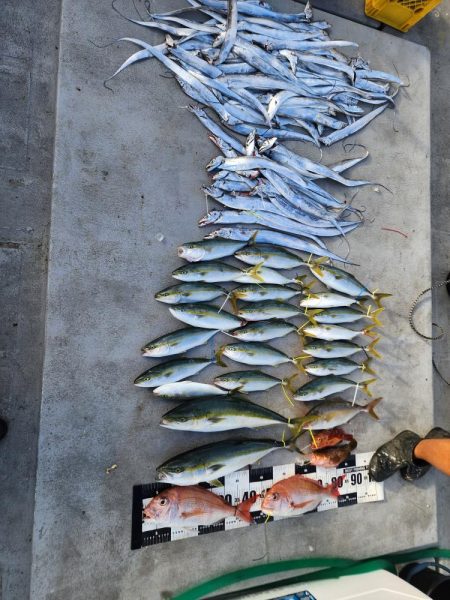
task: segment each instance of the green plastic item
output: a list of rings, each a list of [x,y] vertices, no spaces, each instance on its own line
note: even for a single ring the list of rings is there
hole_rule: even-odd
[[[351,575],[361,574],[381,569],[396,574],[396,565],[426,558],[443,558],[450,559],[450,549],[431,548],[418,551],[398,554],[390,554],[366,560],[357,560],[341,558],[304,558],[281,561],[237,570],[201,583],[173,597],[173,600],[198,600],[216,591],[237,583],[268,575],[299,569],[321,568],[317,571],[292,577],[288,579],[280,580],[259,586],[258,591],[268,590],[277,587],[310,581],[328,579]]]

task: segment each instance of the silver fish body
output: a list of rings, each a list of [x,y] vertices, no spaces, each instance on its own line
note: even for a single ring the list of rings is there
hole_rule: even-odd
[[[297,331],[297,327],[287,321],[275,319],[270,320],[249,322],[245,326],[229,332],[230,335],[241,341],[248,342],[263,342],[278,338],[284,337],[284,336]]]
[[[319,359],[302,366],[304,370],[311,375],[321,377],[329,375],[347,375],[357,370],[373,372],[368,366],[369,359],[361,364],[344,357],[341,358]]]
[[[277,413],[238,396],[228,396],[224,398],[204,398],[186,402],[164,414],[161,419],[160,425],[168,429],[209,433],[227,431],[243,428],[256,428],[274,425],[284,425],[288,424],[288,419]]]
[[[202,345],[208,342],[218,331],[209,329],[188,327],[160,337],[146,344],[142,349],[143,356],[155,358],[169,356],[183,353],[191,349]]]
[[[307,293],[304,298],[301,299],[300,304],[301,307],[314,309],[319,308],[329,308],[346,306],[350,306],[358,302],[355,298],[332,292],[320,292],[316,293]]]
[[[215,306],[203,303],[183,304],[170,307],[169,310],[174,317],[183,322],[195,327],[225,331],[238,327],[241,323],[241,319],[225,311],[221,310]]]
[[[294,392],[293,396],[294,400],[306,402],[307,401],[320,400],[334,394],[339,393],[351,388],[360,389],[368,393],[368,385],[376,379],[369,380],[362,382],[355,382],[341,376],[331,375],[327,375],[310,381],[303,385]]]
[[[219,356],[225,356],[232,360],[243,364],[257,366],[275,366],[294,361],[282,352],[264,343],[244,342],[240,342],[223,346],[219,349]]]
[[[216,396],[222,396],[228,394],[223,390],[213,385],[192,381],[186,380],[184,381],[174,382],[161,385],[154,389],[153,393],[158,396],[167,399],[179,400],[183,399],[185,400],[193,398]]]
[[[303,265],[303,259],[292,253],[278,246],[267,244],[256,244],[243,247],[235,253],[236,258],[248,264],[253,265],[263,264],[267,267],[277,269],[292,269]]]
[[[190,262],[206,261],[219,259],[225,257],[233,255],[238,250],[243,247],[245,243],[229,240],[199,240],[201,241],[184,243],[178,247],[178,256]]]
[[[265,301],[247,303],[241,304],[236,312],[237,316],[246,321],[259,321],[271,319],[287,319],[299,315],[300,311],[298,308],[291,304],[277,300],[263,300]]]
[[[302,292],[282,285],[270,284],[248,284],[246,285],[241,285],[231,291],[231,296],[239,300],[247,302],[257,302],[265,300],[276,300],[280,301],[292,299],[293,298]]]
[[[155,294],[155,299],[166,304],[174,304],[202,302],[208,302],[227,294],[227,291],[220,287],[211,283],[197,282],[187,282],[166,288]]]
[[[258,370],[249,370],[247,371],[239,371],[226,373],[218,376],[214,379],[214,383],[218,386],[230,391],[237,391],[241,393],[264,391],[272,388],[282,383],[282,380]]]
[[[308,412],[303,419],[306,428],[314,430],[332,429],[347,423],[360,413],[367,413],[376,420],[379,419],[374,410],[375,406],[381,401],[381,397],[373,400],[368,405],[360,405],[340,399],[330,400],[326,400],[319,403]]]
[[[266,439],[254,439],[250,440],[242,439],[230,439],[225,441],[208,444],[183,453],[166,461],[156,469],[156,477],[157,481],[179,485],[193,485],[205,481],[215,480],[255,462],[277,449],[286,447],[284,443],[276,440]]]
[[[198,358],[180,358],[164,362],[156,365],[147,370],[135,379],[134,384],[139,387],[157,387],[167,383],[177,382],[181,380],[196,374],[208,366],[216,362],[212,359]]]

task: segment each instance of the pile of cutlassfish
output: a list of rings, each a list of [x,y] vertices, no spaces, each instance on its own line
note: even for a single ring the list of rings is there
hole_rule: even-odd
[[[206,235],[204,240],[180,245],[177,254],[187,262],[172,273],[181,282],[156,294],[156,300],[169,304],[171,315],[189,326],[154,340],[142,348],[145,357],[170,359],[151,367],[136,379],[135,385],[152,388],[156,396],[183,402],[163,416],[161,426],[186,431],[217,432],[282,424],[294,432],[289,442],[270,439],[232,439],[202,446],[167,461],[157,469],[157,479],[185,486],[214,480],[254,462],[278,448],[298,449],[293,443],[305,428],[312,434],[308,460],[316,465],[336,466],[356,447],[356,440],[338,428],[363,411],[377,418],[374,409],[380,398],[362,406],[355,402],[358,390],[369,393],[367,387],[374,379],[358,382],[347,377],[359,371],[373,373],[368,361],[354,360],[364,353],[376,356],[374,326],[379,326],[380,300],[385,294],[374,293],[346,271],[334,266],[332,261],[353,264],[327,249],[326,238],[345,236],[363,223],[358,211],[321,187],[318,182],[324,178],[350,187],[368,185],[368,181],[347,179],[342,173],[365,158],[348,159],[326,167],[291,151],[280,140],[292,140],[328,146],[358,131],[390,105],[402,84],[397,76],[373,70],[361,58],[349,59],[336,48],[356,48],[354,42],[330,40],[327,22],[314,22],[309,4],[299,15],[275,12],[266,2],[252,1],[188,0],[190,6],[170,13],[151,14],[148,21],[129,19],[134,23],[167,33],[165,42],[155,47],[137,38],[121,38],[141,48],[122,65],[113,76],[135,62],[154,57],[170,70],[188,96],[206,108],[189,107],[211,134],[210,138],[223,153],[206,166],[214,178],[205,193],[224,208],[212,210],[200,220],[200,225],[227,225]],[[267,390],[278,385],[291,402],[320,401],[302,418],[289,418],[249,401],[247,394]],[[263,372],[258,367],[282,365],[290,362],[314,378],[296,390],[291,382],[299,372],[285,380]],[[219,347],[215,358],[173,358],[205,344],[222,331],[233,337],[235,342]],[[249,368],[220,375],[210,384],[189,379],[213,363],[222,364],[223,356]],[[301,334],[305,341],[302,356],[292,357],[266,343],[293,333]],[[304,275],[292,277],[282,271],[302,268],[325,287],[313,292]],[[353,401],[328,398],[346,390],[353,390]],[[374,337],[369,345],[355,341],[363,336]],[[241,261],[242,267],[222,261],[228,257]],[[224,127],[206,113],[211,108]],[[238,284],[231,291],[222,286],[229,283]],[[245,142],[233,134],[247,135]],[[195,12],[196,20],[185,18]],[[232,311],[224,310],[228,301]]]

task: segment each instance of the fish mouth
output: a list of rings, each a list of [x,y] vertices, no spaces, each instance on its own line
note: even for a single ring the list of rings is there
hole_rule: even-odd
[[[155,479],[158,481],[163,481],[167,478],[167,474],[163,471],[158,471],[157,470]]]

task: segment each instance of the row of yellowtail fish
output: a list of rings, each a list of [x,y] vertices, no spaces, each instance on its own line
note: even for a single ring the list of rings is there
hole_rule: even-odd
[[[358,47],[353,42],[329,39],[327,22],[313,21],[309,2],[301,14],[278,13],[267,2],[234,0],[188,0],[189,6],[168,13],[150,14],[148,20],[128,19],[134,23],[166,33],[165,42],[155,46],[136,38],[121,38],[140,48],[112,75],[143,59],[157,58],[197,105],[188,107],[210,133],[210,138],[222,153],[206,166],[213,180],[203,191],[219,205],[200,219],[199,226],[221,225],[200,241],[181,244],[177,254],[187,262],[171,274],[179,283],[157,293],[156,300],[168,304],[171,315],[188,326],[149,342],[142,350],[145,357],[165,359],[136,378],[135,385],[150,388],[159,397],[183,402],[162,417],[161,426],[182,431],[215,432],[279,425],[290,431],[289,439],[230,439],[198,447],[164,462],[157,469],[157,480],[182,485],[152,499],[144,515],[165,524],[209,524],[232,513],[249,522],[248,506],[229,507],[213,494],[195,486],[201,481],[212,481],[255,462],[280,447],[301,453],[296,440],[307,429],[312,437],[305,457],[315,465],[338,466],[356,446],[356,440],[339,428],[360,413],[374,414],[378,398],[365,405],[355,403],[358,391],[366,392],[374,377],[360,382],[350,378],[359,372],[374,375],[368,356],[379,357],[376,346],[382,294],[372,291],[334,263],[355,264],[327,249],[326,240],[346,235],[363,224],[361,213],[320,186],[323,179],[349,187],[370,185],[370,181],[347,179],[345,172],[366,158],[367,154],[326,166],[293,152],[282,142],[290,140],[328,146],[357,132],[392,104],[402,82],[395,75],[371,69],[361,57],[350,59],[338,49]],[[275,515],[300,514],[315,507],[325,495],[336,492],[297,476],[276,484],[263,501],[262,511]],[[317,401],[302,417],[287,417],[250,401],[247,394],[277,387],[291,403]],[[219,375],[210,383],[195,382],[194,377],[212,364],[225,366],[224,357],[248,368]],[[221,332],[234,340],[219,347],[214,357],[185,357],[186,352],[204,345]],[[293,333],[300,334],[305,342],[300,355],[292,356],[267,343]],[[286,364],[296,367],[291,377],[280,378],[259,369]],[[197,498],[202,509],[187,523],[182,507]],[[293,382],[302,371],[313,377],[298,388]],[[329,398],[349,389],[354,400]],[[323,286],[318,292],[306,279],[306,273]],[[221,126],[207,111],[214,112]],[[373,341],[357,342],[365,336]]]

